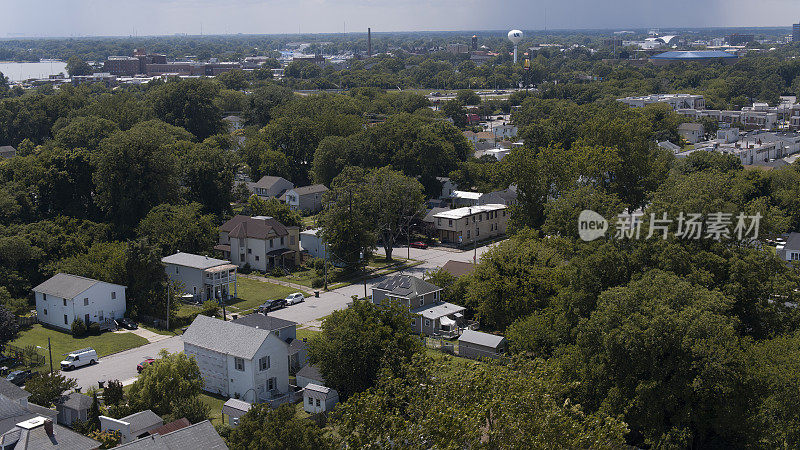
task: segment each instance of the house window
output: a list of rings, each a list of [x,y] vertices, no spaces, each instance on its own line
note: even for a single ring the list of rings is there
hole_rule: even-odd
[[[430,327],[431,326],[431,322],[430,319],[425,319],[425,323],[424,321],[426,327]]]
[[[274,244],[273,239],[270,239],[270,248],[273,248]]]
[[[467,230],[467,237],[469,240],[470,236],[470,230]]]
[[[316,406],[319,407],[320,407],[320,399],[316,399]]]
[[[235,365],[235,369],[239,371],[244,371],[244,362],[242,358],[235,357],[237,358],[234,359]]]
[[[84,298],[84,303],[83,301],[84,306],[88,306],[89,302],[89,299],[88,298]]]
[[[270,363],[269,356],[266,356],[259,359],[259,370],[262,371],[266,370],[270,367]]]
[[[240,255],[240,261],[244,261],[245,259],[245,254],[243,253],[241,254]]]
[[[273,390],[275,389],[275,379],[274,377],[268,379],[268,385],[267,383],[268,390],[272,391]]]
[[[176,266],[175,269],[176,274],[177,274],[181,273],[179,271],[179,267]]]
[[[280,245],[283,246],[284,244],[284,237],[281,237],[280,240]]]
[[[441,226],[441,218],[437,218],[437,225],[440,226]]]
[[[64,324],[67,325],[68,323],[68,319],[66,313],[64,316]]]
[[[193,294],[196,295],[197,293],[197,287],[195,286],[193,286]]]
[[[452,227],[453,225],[453,221],[454,220],[450,219],[449,220],[448,226]]]
[[[47,311],[46,307],[43,311],[43,314],[46,315],[47,315]]]
[[[290,240],[289,241],[290,245],[294,245],[295,244],[295,240],[294,236],[290,236]]]
[[[116,299],[116,293],[112,291],[111,294],[111,299]]]
[[[42,296],[42,298],[45,302],[47,299],[47,294],[43,293]]]
[[[476,237],[479,236],[480,232],[479,234],[479,228],[476,228]]]
[[[260,258],[257,254],[255,257],[255,261],[259,261],[260,259]]]
[[[248,248],[247,251],[248,254],[252,254],[252,249]]]
[[[67,302],[66,299],[62,299],[63,303],[63,306],[67,306]]]
[[[311,406],[313,406],[313,400],[310,396],[308,399],[308,404]]]

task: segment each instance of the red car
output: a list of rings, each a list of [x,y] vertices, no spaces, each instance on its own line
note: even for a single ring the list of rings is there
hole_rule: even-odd
[[[144,370],[145,367],[154,363],[156,359],[150,358],[146,359],[137,365],[137,372],[140,373]]]
[[[420,241],[416,241],[418,242],[413,242],[409,245],[413,248],[423,249],[427,249],[428,248],[428,244],[424,242]]]

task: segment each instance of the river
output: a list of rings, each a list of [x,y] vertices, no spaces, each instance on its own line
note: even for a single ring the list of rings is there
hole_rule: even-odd
[[[0,71],[11,81],[21,81],[33,78],[46,78],[50,75],[58,74],[62,72],[66,75],[66,63],[60,61],[48,60],[41,62],[0,62]]]

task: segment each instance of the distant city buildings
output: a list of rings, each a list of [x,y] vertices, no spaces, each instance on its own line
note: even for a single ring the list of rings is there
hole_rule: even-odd
[[[800,23],[796,23],[798,24],[793,24],[792,41],[795,42],[800,42]]]
[[[641,108],[651,104],[660,103],[668,104],[673,110],[684,109],[692,109],[701,110],[705,109],[705,100],[702,95],[682,94],[656,94],[652,95],[635,97],[628,97],[617,100],[629,106]]]
[[[755,36],[752,34],[744,34],[734,33],[725,37],[725,41],[728,45],[735,46],[743,46],[755,41]]]

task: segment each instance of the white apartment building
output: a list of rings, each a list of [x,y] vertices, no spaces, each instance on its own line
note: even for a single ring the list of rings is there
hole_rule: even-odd
[[[440,241],[444,243],[467,244],[505,234],[507,227],[508,219],[507,206],[500,204],[488,204],[442,211],[432,216],[435,220],[434,225],[438,233]]]
[[[667,103],[673,110],[686,109],[690,109],[701,110],[705,109],[705,100],[702,95],[682,94],[653,94],[653,95],[634,97],[628,97],[616,100],[631,107],[636,107],[641,108],[651,104],[660,103]]]
[[[233,292],[234,297],[238,294],[237,277],[237,266],[228,261],[195,254],[178,252],[178,253],[162,258],[166,273],[171,280],[181,284],[184,294],[193,296],[194,301],[201,302],[208,300],[228,300]]]
[[[72,322],[79,318],[86,324],[94,322],[101,323],[109,319],[122,318],[126,311],[126,305],[125,286],[114,284],[70,274],[59,273],[32,289],[36,302],[37,317],[39,322],[67,331],[71,330]]]

